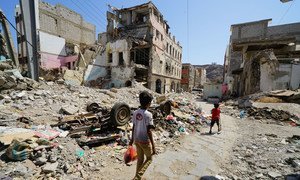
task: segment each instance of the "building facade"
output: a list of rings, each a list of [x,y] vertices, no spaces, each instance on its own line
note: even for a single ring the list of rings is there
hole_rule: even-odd
[[[149,2],[144,4],[128,8],[118,9],[114,8],[111,12],[107,12],[107,31],[99,35],[98,42],[106,47],[97,57],[95,61],[89,66],[85,78],[86,84],[92,86],[98,86],[103,88],[122,87],[131,85],[133,81],[141,82],[148,88],[159,93],[163,93],[178,90],[180,86],[181,74],[182,48],[175,38],[169,31],[169,26],[159,11],[153,3]]]
[[[37,32],[38,50],[40,67],[44,69],[52,69],[64,67],[71,67],[78,58],[78,51],[82,45],[88,45],[95,44],[96,40],[95,29],[95,25],[89,23],[84,20],[81,15],[59,4],[54,6],[45,2],[39,0],[35,0],[35,19]],[[17,38],[18,46],[18,55],[21,69],[26,69],[27,60],[26,49],[26,43],[24,37],[25,31],[24,33],[23,18],[20,6],[17,6],[15,10],[16,27],[20,33]]]
[[[192,91],[192,90],[195,86],[195,70],[194,66],[189,63],[183,63],[182,66],[182,74],[181,83],[181,87],[183,91]]]
[[[295,89],[299,88],[300,84],[300,23],[288,24],[273,26],[268,26],[270,19],[240,24],[231,25],[231,33],[230,42],[226,52],[224,66],[224,81],[228,86],[230,91],[236,95],[240,96],[262,91],[266,91],[286,89]]]
[[[204,83],[206,83],[206,69],[204,68],[200,68],[195,66],[195,76],[194,81],[195,79],[194,86],[196,88],[203,88]]]

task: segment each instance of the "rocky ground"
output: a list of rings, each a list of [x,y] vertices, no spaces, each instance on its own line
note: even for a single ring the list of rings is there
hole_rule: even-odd
[[[222,165],[225,171],[223,174],[230,179],[285,179],[300,179],[300,173],[300,133],[299,128],[295,127],[261,123],[249,119],[246,119],[238,121],[239,131],[240,135],[235,144],[228,162],[223,164]]]
[[[208,134],[209,114],[213,105],[202,101],[198,94],[184,93],[171,93],[164,96],[151,92],[155,97],[152,106],[157,107],[161,101],[166,100],[173,102],[172,115],[168,117],[154,110],[156,127],[154,137],[159,154],[155,158],[145,175],[146,179],[203,179],[207,178],[230,179],[279,179],[290,178],[299,179],[300,167],[300,154],[299,105],[279,103],[275,104],[257,103],[253,104],[248,101],[232,100],[226,102],[221,105],[222,117],[222,134]],[[59,118],[66,114],[76,114],[86,112],[86,107],[89,102],[96,102],[101,106],[110,109],[116,102],[125,102],[132,108],[138,108],[138,94],[146,88],[135,82],[131,88],[103,90],[79,86],[66,86],[63,81],[51,82],[42,81],[38,83],[27,78],[23,78],[14,72],[9,72],[4,75],[1,71],[0,78],[0,139],[8,137],[5,133],[19,132],[25,138],[29,132],[30,138],[26,142],[26,147],[29,151],[9,157],[8,151],[12,146],[0,144],[0,179],[129,179],[134,176],[136,161],[126,166],[123,157],[127,147],[129,130],[123,128],[105,131],[101,134],[112,136],[119,135],[117,139],[93,146],[78,145],[79,138],[66,136],[66,132],[59,129],[52,129],[49,125],[57,123]],[[50,129],[59,132],[59,136],[52,139],[30,135],[31,131],[42,132]]]
[[[13,131],[19,131],[34,130],[38,132],[51,129],[50,125],[57,123],[59,118],[64,116],[64,114],[78,114],[86,112],[86,107],[89,102],[97,102],[101,107],[105,107],[109,109],[117,102],[126,102],[130,107],[135,108],[139,107],[138,96],[141,91],[146,89],[142,85],[135,83],[132,88],[127,88],[104,90],[94,89],[81,86],[67,86],[59,82],[60,83],[42,81],[38,83],[30,80],[35,86],[29,86],[24,79],[15,78],[9,87],[4,87],[1,92],[0,99],[0,138]],[[125,167],[123,157],[127,147],[129,132],[121,129],[104,132],[105,136],[110,135],[120,134],[120,138],[93,147],[83,146],[79,146],[77,142],[78,138],[65,137],[65,136],[55,138],[52,140],[34,137],[30,137],[29,145],[31,150],[22,161],[14,160],[7,155],[7,146],[0,145],[0,154],[1,158],[0,165],[0,178],[40,179],[49,178],[63,179],[86,178],[96,179],[100,178],[109,179],[114,178],[115,173],[109,173],[110,169],[115,170],[121,170]],[[157,146],[157,152],[163,153],[166,147],[180,142],[180,136],[199,130],[200,125],[199,111],[198,107],[192,104],[196,96],[188,93],[184,94],[171,94],[164,96],[151,92],[154,95],[153,108],[159,105],[158,101],[166,99],[176,101],[181,99],[180,103],[176,103],[176,109],[168,122],[165,116],[156,113],[155,123],[157,126],[154,136]],[[19,81],[24,81],[24,86],[21,88],[16,88]],[[62,134],[64,131],[54,129]],[[10,79],[5,77],[7,83]],[[196,115],[190,118],[192,114]],[[37,142],[43,139],[43,142]],[[98,172],[94,175],[92,172]]]

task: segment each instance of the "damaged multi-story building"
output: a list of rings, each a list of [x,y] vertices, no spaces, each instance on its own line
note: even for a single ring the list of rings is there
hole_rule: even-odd
[[[193,87],[194,89],[195,83],[195,68],[192,64],[188,63],[183,63],[182,66],[182,74],[181,83],[181,87],[183,91],[192,91]]]
[[[113,8],[112,12],[107,12],[107,32],[98,35],[99,43],[104,45],[105,47],[92,64],[88,66],[85,76],[85,80],[87,85],[105,88],[130,86],[135,81],[143,83],[148,88],[159,93],[178,90],[180,86],[181,74],[182,48],[175,38],[169,31],[170,27],[157,8],[151,1],[137,6],[121,9]]]
[[[95,45],[96,41],[95,25],[92,24],[85,21],[81,15],[60,4],[53,5],[39,0],[34,0],[35,4],[35,16],[34,20],[37,33],[37,47],[39,63],[39,67],[43,69],[57,69],[65,67],[66,68],[73,69],[76,62],[80,56],[79,53],[83,51],[84,47],[88,45]],[[24,16],[22,13],[22,9],[20,5],[18,5],[15,10],[16,26],[19,33],[17,38],[18,46],[18,56],[21,70],[26,70],[27,62],[28,60],[26,48],[28,44],[25,39],[26,33],[24,29]],[[86,58],[86,64],[88,64],[88,58]]]
[[[206,83],[206,69],[204,68],[199,67],[195,66],[195,88],[202,88],[205,83]]]
[[[300,84],[300,23],[287,24],[274,26],[268,26],[271,19],[264,20],[246,23],[231,25],[231,32],[230,43],[226,52],[224,66],[225,70],[224,77],[224,82],[228,84],[230,92],[239,96],[263,91],[267,91],[287,89],[293,90],[299,88]]]
[[[181,86],[181,90],[184,91],[192,91],[194,88],[197,89],[203,88],[203,86],[206,82],[206,69],[201,67],[198,66],[200,65],[193,65],[189,63],[183,63],[182,65],[182,69]]]

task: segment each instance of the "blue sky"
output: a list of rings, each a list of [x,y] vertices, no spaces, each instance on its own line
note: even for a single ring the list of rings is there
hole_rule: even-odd
[[[167,21],[171,28],[171,32],[180,42],[183,47],[183,62],[191,63],[196,65],[201,64],[209,64],[216,61],[219,64],[223,64],[225,50],[229,40],[230,32],[230,25],[264,19],[273,18],[271,26],[290,23],[300,22],[300,0],[293,1],[295,2],[282,3],[278,0],[189,0],[153,0],[152,2],[156,5]],[[43,0],[51,4],[60,3],[79,13],[88,21],[96,25],[97,33],[105,31],[106,21],[105,13],[107,9],[107,3],[118,8],[128,7],[147,2],[147,0],[59,0]],[[14,23],[14,6],[20,2],[17,0],[0,0],[0,7],[10,21]],[[11,29],[14,37],[17,34]]]

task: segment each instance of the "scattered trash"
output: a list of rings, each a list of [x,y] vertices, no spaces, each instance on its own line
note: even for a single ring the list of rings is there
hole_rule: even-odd
[[[167,115],[166,120],[171,121],[175,120],[174,119],[174,116],[172,115]]]
[[[30,146],[27,142],[16,140],[18,139],[14,139],[11,143],[9,147],[7,149],[5,153],[9,159],[10,158],[12,160],[21,161],[26,159],[29,158],[30,154],[32,151],[31,147]]]
[[[34,132],[35,136],[39,137],[40,138],[44,138],[50,140],[51,140],[59,136],[60,134],[61,133],[53,129],[40,129],[38,130],[37,130]]]
[[[189,119],[189,123],[191,124],[195,124],[196,120],[197,119],[193,116],[190,116]]]
[[[85,155],[83,154],[85,154],[83,149],[79,148],[77,148],[76,151],[76,155],[78,159],[79,159]]]
[[[180,132],[186,132],[185,128],[181,126],[178,128],[179,133]]]
[[[240,119],[243,119],[245,117],[246,113],[243,109],[241,112],[240,110]]]

